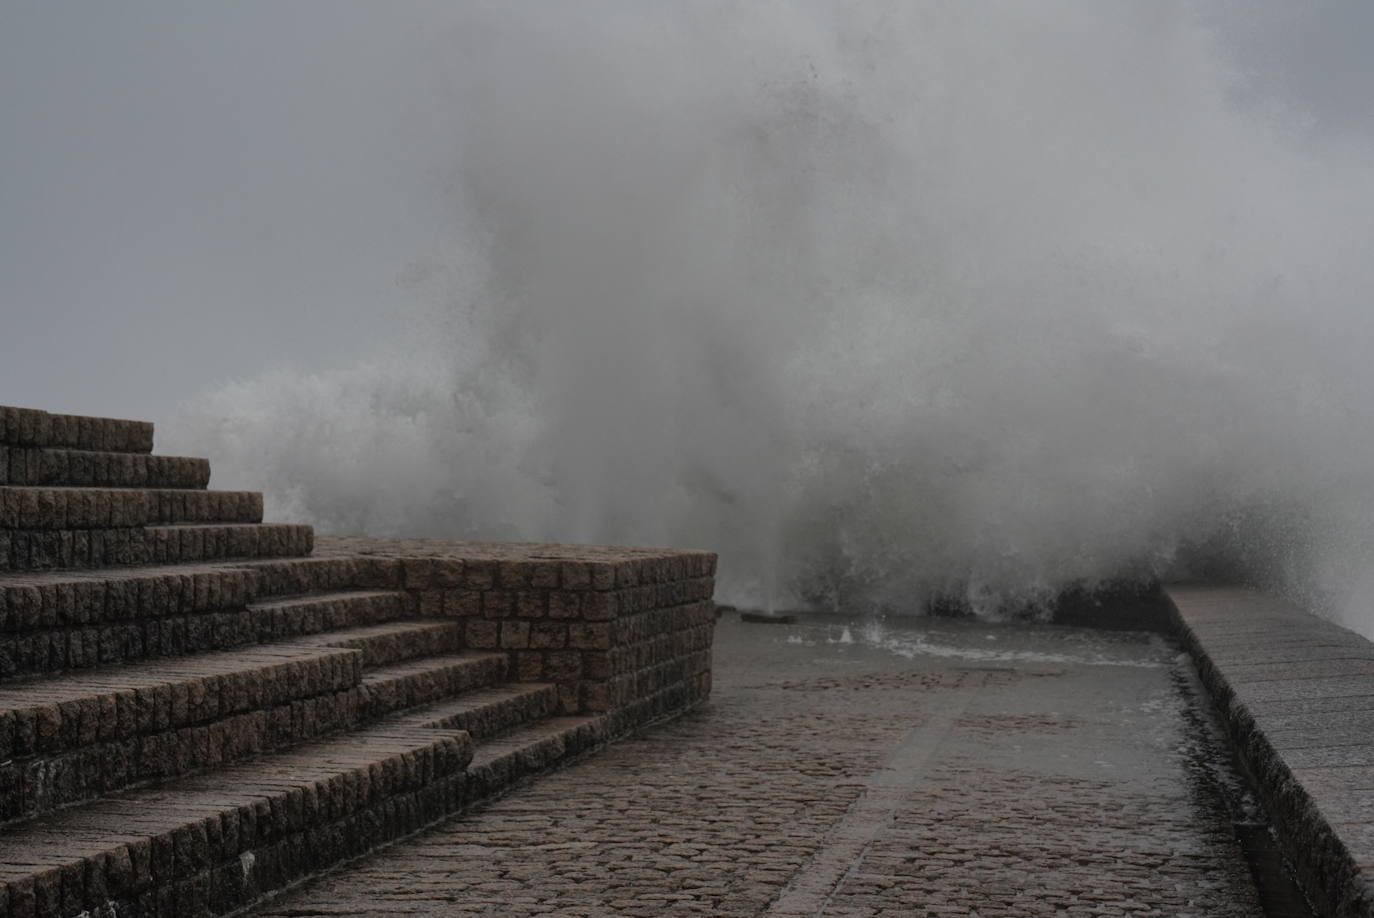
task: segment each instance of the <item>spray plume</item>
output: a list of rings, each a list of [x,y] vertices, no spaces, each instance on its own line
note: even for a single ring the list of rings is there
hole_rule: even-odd
[[[470,11],[443,66],[462,127],[452,186],[453,239],[406,273],[421,302],[401,333],[366,364],[313,375],[287,371],[233,383],[190,403],[172,438],[216,457],[217,484],[265,487],[273,511],[335,532],[674,544],[722,552],[721,594],[745,601],[917,609],[932,595],[956,592],[981,608],[1043,600],[1069,584],[1173,575],[1222,561],[1356,613],[1374,538],[1374,374],[1367,357],[1374,178],[1368,150],[1322,145],[1293,120],[1257,104],[1188,4],[1006,3],[499,4]]]

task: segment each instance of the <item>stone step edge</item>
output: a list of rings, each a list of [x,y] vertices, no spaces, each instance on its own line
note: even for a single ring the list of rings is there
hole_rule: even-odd
[[[208,674],[198,682],[146,684],[136,691],[123,688],[103,698],[111,704],[102,708],[100,696],[80,696],[25,712],[47,710],[49,720],[68,714],[81,725],[57,723],[51,730],[72,734],[61,748],[20,748],[0,764],[0,825],[13,826],[114,793],[220,768],[341,732],[360,729],[417,706],[498,685],[508,670],[503,655],[478,653],[449,654],[373,671],[364,682],[361,650],[280,642],[253,649],[269,658],[268,666]],[[268,673],[281,691],[225,709],[223,703],[212,709],[206,698],[223,695],[230,678],[242,689],[256,673]],[[15,726],[14,711],[0,712],[0,728]],[[113,674],[97,672],[84,681],[98,685]],[[110,713],[104,731],[88,721]],[[185,705],[187,696],[203,699],[198,710]],[[175,718],[178,694],[182,697],[185,717]],[[215,655],[185,660],[213,664]],[[137,723],[125,723],[138,714],[148,715]],[[141,668],[155,673],[162,667],[151,665]]]
[[[0,589],[0,690],[17,680],[58,676],[62,673],[81,673],[103,666],[161,660],[192,654],[210,653],[284,641],[309,641],[317,635],[403,619],[409,611],[405,596],[393,591],[356,591],[319,594],[319,599],[266,604],[250,603],[204,610],[181,611],[181,604],[166,598],[160,605],[166,614],[154,616],[137,610],[124,618],[52,622],[39,603],[29,603],[5,616],[5,595]],[[77,602],[51,604],[46,611],[76,612]],[[79,613],[84,618],[107,611],[85,608]]]
[[[107,529],[13,530],[0,529],[0,575],[38,573],[54,571],[84,571],[113,568],[308,557],[313,547],[313,528],[307,525],[274,523],[221,523],[217,524],[162,524],[155,526]]]
[[[368,671],[384,666],[406,662],[429,656],[452,654],[462,649],[462,628],[459,622],[431,619],[400,618],[341,630],[323,630],[293,638],[294,642],[315,646],[359,650],[363,656],[363,670]]]
[[[531,783],[542,775],[574,765],[598,753],[619,740],[646,732],[690,712],[695,706],[675,710],[634,723],[629,729],[615,729],[615,720],[607,715],[548,717],[534,724],[509,730],[478,743],[467,771],[467,785],[461,806],[439,816],[409,835],[389,840],[358,856],[295,882],[262,898],[255,906],[309,889],[309,884],[346,868],[351,864],[389,849],[454,816],[485,806]],[[517,766],[521,758],[519,748],[512,748],[512,740],[522,735],[528,736],[537,744],[549,729],[562,733],[565,738],[563,757],[528,771],[521,771]],[[539,755],[525,757],[525,766],[539,766]],[[502,777],[507,781],[503,786],[495,781]]]
[[[503,652],[457,651],[425,656],[363,670],[364,652],[352,646],[285,640],[238,649],[154,660],[21,680],[0,685],[0,761],[63,754],[99,743],[202,726],[236,715],[269,709],[355,687],[377,692],[403,680],[437,676],[468,680],[471,688],[487,688],[504,680],[509,660]],[[344,639],[368,626],[328,633]]]
[[[156,455],[148,453],[123,453],[56,448],[0,446],[0,485],[18,486],[132,488],[164,488],[205,490],[212,476],[208,458]]]
[[[263,514],[263,495],[255,491],[133,487],[116,488],[98,487],[0,485],[0,529],[24,530],[111,529],[188,524],[261,523]]]
[[[466,768],[474,753],[472,739],[460,731],[408,729],[384,725],[343,734],[208,773],[126,793],[58,814],[0,838],[0,917],[50,918],[78,914],[222,914],[241,909],[270,892],[372,849],[378,842],[409,835],[462,805]]]
[[[46,447],[143,454],[152,453],[154,428],[152,422],[54,413],[11,406],[0,406],[0,445],[26,447]]]
[[[607,743],[603,717],[561,717],[506,731],[477,762],[473,741],[465,731],[403,727],[387,723],[317,741],[247,763],[122,794],[46,820],[58,840],[56,855],[30,839],[0,836],[0,852],[8,842],[24,845],[25,857],[0,857],[0,917],[50,918],[87,911],[227,914],[239,911],[412,836],[464,810],[598,751]],[[365,736],[416,738],[430,749],[444,745],[444,767],[402,754],[349,771],[309,767],[304,778],[283,765],[321,750],[341,750],[326,761],[356,753]],[[405,798],[392,808],[374,791],[362,794],[358,788],[399,773]],[[178,804],[189,815],[174,825],[149,826],[180,791],[203,798]],[[99,810],[111,813],[122,830],[104,833],[90,821]],[[255,791],[232,800],[234,779],[255,781]],[[367,809],[352,805],[366,796],[383,804]]]
[[[509,681],[509,662],[507,654],[476,651],[465,651],[456,653],[421,658],[371,669],[363,673],[360,686],[365,696],[364,717],[377,719]]]
[[[459,729],[467,731],[479,743],[494,739],[517,726],[552,716],[558,709],[558,685],[551,683],[503,682],[489,688],[473,690],[457,698],[435,702],[394,716],[395,723],[411,726],[444,729]]]
[[[449,810],[436,815],[410,833],[383,841],[370,849],[271,892],[251,904],[252,908],[308,890],[311,883],[323,879],[360,861],[393,848],[450,819],[490,804],[548,773],[572,766],[598,753],[617,738],[607,735],[604,716],[595,715],[579,717],[549,717],[533,724],[515,728],[491,739],[477,743],[465,774],[462,797]],[[522,737],[528,742],[523,746],[515,746],[511,741]],[[506,745],[498,750],[494,745],[504,741]],[[254,913],[249,909],[244,909],[245,917]],[[484,755],[483,746],[492,746]]]
[[[206,560],[261,559],[287,557],[302,557],[309,554],[313,546],[313,527],[303,524],[275,523],[231,523],[227,524],[172,524],[146,527],[144,531],[149,538],[150,561],[157,564],[164,561],[191,562]]]
[[[172,566],[118,568],[109,571],[63,572],[61,577],[52,573],[0,575],[0,635],[15,635],[89,626],[124,625],[190,615],[204,615],[247,610],[266,616],[354,602],[370,602],[393,596],[404,615],[406,595],[400,591],[389,589],[327,587],[310,593],[274,593],[251,568],[228,565],[198,565],[194,571]]]
[[[237,650],[102,668],[12,683],[0,688],[0,760],[60,754],[101,742],[204,725],[238,714],[280,706],[301,699],[354,687],[362,683],[361,654],[354,650],[281,642]]]

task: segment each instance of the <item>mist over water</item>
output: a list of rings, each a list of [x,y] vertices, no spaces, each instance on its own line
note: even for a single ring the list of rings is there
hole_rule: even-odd
[[[1359,136],[1330,137],[1256,88],[1191,5],[1168,3],[762,3],[475,6],[453,34],[452,58],[437,62],[461,127],[450,179],[433,190],[451,200],[452,236],[401,271],[417,305],[369,361],[321,373],[286,371],[238,381],[190,401],[159,446],[214,458],[215,486],[265,489],[272,516],[314,522],[323,532],[673,545],[721,552],[720,596],[743,602],[919,610],[931,595],[955,593],[982,610],[1045,601],[1068,584],[1228,571],[1280,586],[1360,627],[1374,588],[1374,369],[1370,367],[1374,152]]]

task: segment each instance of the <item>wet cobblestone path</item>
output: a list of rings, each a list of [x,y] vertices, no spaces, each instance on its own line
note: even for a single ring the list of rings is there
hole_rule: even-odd
[[[1177,650],[1155,636],[1070,629],[921,622],[903,629],[847,628],[837,622],[747,626],[727,618],[718,627],[715,692],[708,708],[646,733],[269,904],[255,914],[275,916],[485,915],[490,916],[965,916],[1259,916],[1249,871],[1223,815],[1200,783]]]

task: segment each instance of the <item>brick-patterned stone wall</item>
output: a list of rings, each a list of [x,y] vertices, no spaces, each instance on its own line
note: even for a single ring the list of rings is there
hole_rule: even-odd
[[[561,713],[606,715],[610,731],[617,734],[705,699],[710,693],[710,660],[714,622],[713,592],[716,556],[706,552],[539,545],[494,545],[413,540],[322,539],[316,554],[382,552],[400,566],[400,584],[421,616],[462,621],[464,649],[506,651],[513,679],[557,684]]]
[[[517,781],[573,759],[649,721],[686,710],[709,693],[714,554],[612,547],[326,538],[318,551],[310,526],[263,523],[260,494],[210,490],[206,460],[151,455],[152,426],[141,422],[70,416],[0,406],[0,829],[0,917],[62,918],[81,914],[224,914],[465,807]]]

